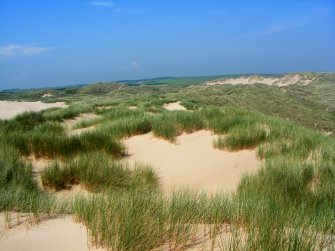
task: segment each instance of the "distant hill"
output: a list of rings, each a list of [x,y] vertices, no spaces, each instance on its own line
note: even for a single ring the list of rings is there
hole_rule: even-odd
[[[169,77],[140,80],[132,80],[121,82],[99,83],[89,85],[25,90],[14,90],[0,93],[0,100],[13,100],[53,102],[62,101],[69,103],[79,102],[90,103],[113,103],[126,102],[131,103],[139,101],[143,102],[143,106],[155,110],[160,109],[165,102],[181,101],[185,107],[200,107],[209,105],[216,106],[232,106],[258,112],[291,121],[310,128],[330,134],[335,136],[335,73],[292,73],[290,74],[253,74],[185,77]]]
[[[275,76],[277,75],[242,75],[231,77],[226,77],[218,79],[208,81],[204,84],[209,85],[213,85],[234,84],[232,85],[241,84],[257,84],[255,83],[264,84],[278,86],[285,86],[294,84],[303,85],[307,85],[315,81],[322,76],[322,74],[312,73],[291,73],[289,74],[281,75]]]
[[[98,84],[93,84],[84,86],[80,88],[79,89],[77,93],[80,94],[101,94],[108,93],[112,91],[120,89],[126,86],[125,84],[115,83],[96,83]]]

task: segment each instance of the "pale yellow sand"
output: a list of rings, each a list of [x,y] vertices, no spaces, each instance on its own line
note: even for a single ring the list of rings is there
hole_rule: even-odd
[[[188,110],[185,107],[180,104],[180,101],[177,102],[164,104],[163,107],[164,108],[167,110],[173,111],[174,110]]]
[[[267,77],[255,75],[253,76],[243,76],[232,78],[228,78],[210,81],[206,82],[206,85],[215,85],[230,84],[234,85],[239,84],[249,84],[260,83],[269,85],[284,86],[294,84],[307,85],[313,81],[318,77],[312,77],[307,75],[301,74],[288,74],[280,77],[275,77],[271,76]]]
[[[60,107],[62,108],[67,106],[64,102],[48,103],[43,103],[39,101],[35,102],[27,102],[7,101],[0,101],[0,119],[10,119],[21,113],[28,111],[40,111],[44,109],[56,107]]]
[[[46,93],[42,95],[43,98],[50,97],[54,96],[53,95],[52,93]]]
[[[43,221],[40,224],[27,227],[25,223],[22,224],[9,229],[4,227],[4,215],[0,213],[0,251],[67,251],[104,250],[90,247],[88,240],[86,227],[81,224],[74,223],[71,216],[63,216],[59,218],[56,218]]]
[[[203,189],[207,191],[215,191],[219,189],[228,192],[233,191],[237,186],[242,176],[248,173],[255,173],[260,167],[262,162],[256,158],[256,152],[253,150],[247,150],[236,152],[231,152],[214,149],[212,145],[212,141],[216,136],[212,135],[209,131],[202,130],[191,134],[183,134],[177,138],[177,145],[164,140],[153,137],[152,133],[132,137],[123,141],[128,149],[128,160],[132,165],[136,162],[150,164],[154,169],[160,178],[160,182],[165,190],[169,190],[187,186],[191,188]]]

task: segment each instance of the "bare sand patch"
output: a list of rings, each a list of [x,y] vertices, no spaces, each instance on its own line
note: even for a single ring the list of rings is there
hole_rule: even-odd
[[[183,134],[177,138],[177,144],[173,144],[167,141],[160,139],[154,137],[152,133],[132,137],[123,141],[128,149],[128,154],[127,161],[131,164],[137,163],[135,162],[150,164],[158,174],[163,189],[169,191],[175,188],[181,188],[186,186],[191,188],[200,189],[207,191],[216,191],[220,189],[226,192],[234,191],[243,175],[254,173],[260,168],[262,162],[256,158],[256,150],[246,150],[235,152],[224,151],[213,148],[212,142],[217,136],[208,131],[202,130],[191,134]]]
[[[51,93],[46,93],[42,95],[42,98],[50,97],[55,96]]]
[[[180,104],[181,102],[179,101],[177,102],[164,104],[163,107],[164,109],[172,111],[177,110],[188,110],[185,107]]]
[[[79,135],[84,132],[92,130],[96,128],[96,126],[94,125],[82,128],[74,129],[73,128],[75,125],[83,121],[88,121],[95,120],[100,118],[102,117],[98,115],[93,113],[84,113],[72,119],[65,120],[62,124],[67,128],[69,136],[70,135]]]
[[[98,110],[106,110],[114,108],[116,106],[100,106],[96,107]]]
[[[71,135],[79,135],[85,132],[90,131],[95,129],[97,127],[94,125],[92,126],[91,126],[83,128],[75,129],[71,129],[68,133]]]
[[[10,119],[21,113],[28,111],[35,111],[35,112],[43,110],[49,108],[54,108],[56,107],[63,108],[68,106],[63,102],[49,103],[42,103],[41,101],[33,102],[28,102],[8,101],[0,101],[0,119]]]
[[[215,85],[230,84],[234,85],[241,84],[253,84],[258,83],[270,85],[280,86],[285,86],[293,84],[307,85],[313,81],[317,79],[317,77],[307,76],[309,75],[303,74],[287,74],[279,77],[269,76],[261,76],[257,75],[247,76],[243,76],[228,78],[219,79],[206,82],[206,85]]]
[[[57,250],[67,251],[104,250],[102,249],[98,249],[89,245],[86,226],[74,222],[71,216],[64,216],[56,218],[44,220],[40,224],[32,225],[22,224],[9,228],[5,228],[5,219],[4,214],[0,214],[0,250],[7,251],[42,251],[46,250],[51,251],[59,251]]]
[[[55,197],[60,200],[74,199],[77,196],[81,196],[86,198],[91,197],[95,195],[94,193],[87,190],[81,185],[80,184],[78,185],[72,185],[69,189],[65,189],[57,191],[54,192]]]
[[[52,161],[52,160],[44,158],[37,158],[33,155],[31,155],[27,157],[22,157],[23,161],[30,163],[31,163],[32,167],[32,175],[35,180],[40,188],[43,188],[42,179],[41,180],[41,175],[44,170]]]
[[[64,125],[70,129],[76,124],[82,121],[87,120],[91,120],[95,119],[100,118],[100,116],[96,114],[92,113],[83,113],[78,116],[74,118],[65,120],[63,123],[63,125]]]

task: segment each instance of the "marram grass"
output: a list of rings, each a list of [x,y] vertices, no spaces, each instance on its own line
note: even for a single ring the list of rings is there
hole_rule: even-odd
[[[52,110],[41,113],[27,113],[12,120],[0,122],[0,137],[2,144],[0,148],[0,210],[33,213],[71,213],[86,225],[94,244],[114,250],[147,250],[165,248],[172,250],[181,250],[194,244],[202,232],[202,238],[211,240],[210,249],[215,247],[220,250],[322,250],[335,232],[335,188],[335,144],[333,139],[287,122],[233,108],[205,107],[201,110],[177,112],[161,112],[158,104],[142,102],[135,111],[121,106],[114,106],[105,110],[96,110],[103,117],[97,122],[96,129],[78,136],[68,136],[65,130],[57,121],[76,116],[81,112],[94,111],[98,106],[71,107],[68,111]],[[131,168],[121,161],[126,151],[121,142],[122,138],[151,131],[157,136],[172,141],[183,132],[191,133],[201,129],[208,129],[221,136],[214,143],[215,147],[231,151],[255,148],[260,159],[264,159],[264,165],[256,175],[246,176],[242,179],[236,192],[229,195],[220,193],[210,194],[184,190],[166,196],[159,189],[157,176],[150,167],[142,166]],[[96,194],[90,197],[78,197],[73,201],[60,202],[51,194],[39,188],[31,176],[31,165],[21,161],[19,156],[32,154],[38,157],[59,158],[59,162],[54,162],[41,174],[44,185],[55,190],[66,189],[77,183]],[[156,115],[146,114],[145,103],[160,111]],[[228,227],[226,235],[221,234]]]

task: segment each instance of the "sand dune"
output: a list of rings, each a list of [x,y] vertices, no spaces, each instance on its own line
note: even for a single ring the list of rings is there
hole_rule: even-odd
[[[41,101],[33,102],[27,102],[7,101],[0,101],[0,119],[10,119],[21,113],[28,111],[40,111],[44,109],[56,107],[60,107],[62,108],[67,106],[64,102],[48,103],[42,103]]]
[[[4,224],[4,215],[0,213],[0,251],[10,251],[14,250],[21,251],[65,251],[82,251],[89,250],[93,251],[98,250],[104,250],[102,249],[97,249],[93,247],[89,247],[86,227],[81,224],[74,223],[71,216],[64,216],[57,218],[46,220],[37,225],[28,226],[24,223],[20,225],[5,229]]]
[[[164,108],[167,110],[173,111],[174,110],[188,110],[185,107],[180,104],[181,102],[179,101],[177,102],[164,104],[163,107]]]
[[[216,136],[207,131],[202,130],[191,134],[183,134],[177,138],[177,144],[173,144],[167,141],[153,137],[152,133],[136,136],[125,140],[124,142],[128,149],[128,160],[132,165],[136,162],[150,164],[157,173],[160,178],[163,189],[168,190],[187,186],[192,188],[203,189],[207,191],[215,191],[219,189],[228,192],[233,191],[237,186],[242,176],[247,173],[255,173],[261,165],[262,162],[256,158],[256,152],[253,150],[247,150],[236,152],[230,152],[214,149],[212,145],[212,141]]]
[[[230,84],[234,85],[239,84],[253,84],[258,83],[270,85],[281,86],[285,86],[293,84],[307,85],[308,84],[315,80],[316,80],[317,77],[313,77],[308,75],[302,74],[287,74],[279,77],[269,76],[261,76],[257,75],[249,76],[242,76],[230,78],[225,78],[206,82],[206,85],[215,85]]]

